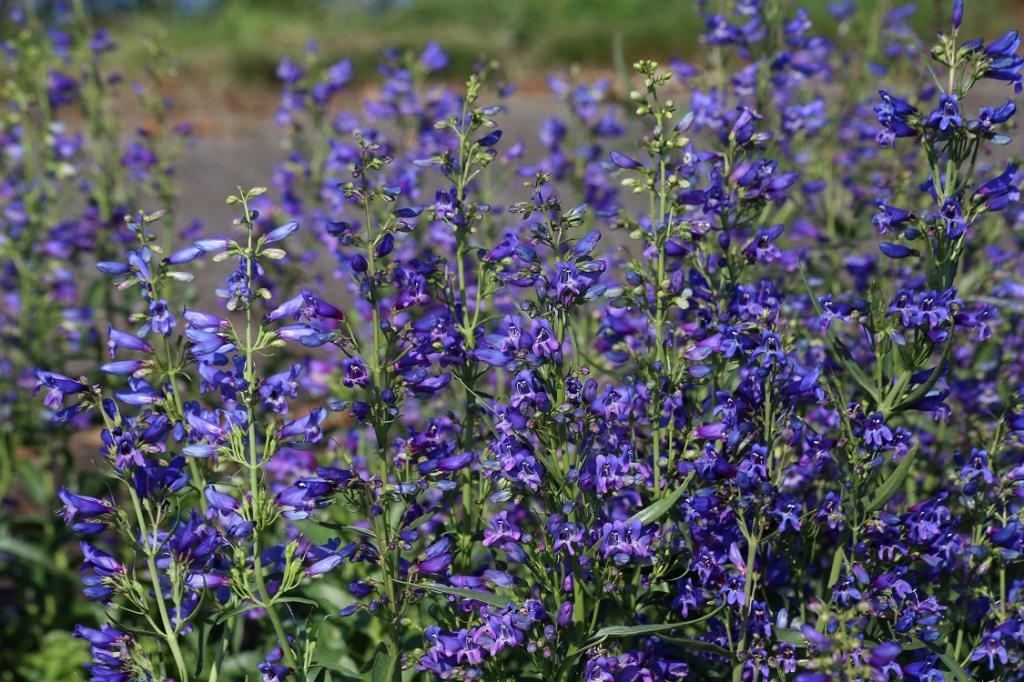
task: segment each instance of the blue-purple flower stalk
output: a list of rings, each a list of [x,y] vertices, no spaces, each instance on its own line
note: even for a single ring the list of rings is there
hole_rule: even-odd
[[[255,188],[228,198],[228,202],[242,206],[242,215],[239,222],[244,231],[245,247],[235,246],[239,252],[239,270],[245,273],[245,284],[229,302],[228,309],[244,308],[245,315],[245,331],[244,344],[240,349],[244,365],[244,380],[248,389],[245,395],[247,412],[246,455],[241,461],[248,472],[247,518],[252,522],[252,546],[253,576],[259,601],[271,622],[285,664],[292,670],[298,670],[298,662],[266,584],[261,555],[260,535],[273,521],[276,515],[261,479],[267,461],[265,448],[262,454],[258,449],[256,429],[258,397],[257,391],[256,357],[267,349],[272,339],[262,328],[257,329],[253,305],[262,292],[252,288],[259,265],[259,258],[278,257],[276,247],[267,248],[267,243],[273,243],[294,232],[296,224],[286,224],[257,241],[254,226],[255,212],[249,208],[249,201],[264,192],[264,188]],[[286,547],[285,561],[291,565],[295,547],[290,544]],[[288,585],[282,584],[278,594],[284,594]],[[272,432],[264,436],[272,443]]]

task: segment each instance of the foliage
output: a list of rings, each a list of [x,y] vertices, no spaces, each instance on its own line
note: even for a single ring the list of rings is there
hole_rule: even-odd
[[[310,49],[276,66],[284,90],[276,117],[289,151],[266,187],[241,188],[226,201],[239,212],[231,231],[177,238],[165,172],[144,176],[157,194],[127,192],[120,171],[88,156],[86,194],[103,207],[132,203],[101,223],[119,236],[94,250],[106,322],[71,350],[40,359],[29,352],[31,334],[59,338],[54,322],[83,299],[41,295],[38,278],[60,258],[39,245],[60,173],[24,164],[52,154],[45,131],[32,139],[18,122],[31,111],[40,130],[54,132],[47,105],[77,101],[75,85],[50,76],[46,96],[13,90],[5,232],[10,308],[11,369],[30,373],[53,422],[101,434],[91,476],[56,491],[62,519],[79,538],[81,591],[100,617],[72,631],[91,648],[91,679],[447,679],[1020,680],[1024,666],[1023,408],[1021,394],[1021,173],[1007,153],[1024,67],[1018,32],[973,41],[962,36],[963,2],[952,2],[949,25],[929,49],[909,26],[912,9],[830,2],[831,41],[816,33],[811,14],[782,0],[699,3],[706,63],[637,61],[626,106],[612,101],[609,82],[554,75],[548,83],[560,102],[534,141],[510,140],[501,131],[516,99],[498,62],[479,62],[459,92],[436,84],[451,58],[439,45],[385,53],[380,84],[357,112],[337,106],[357,68]],[[45,550],[16,536],[1,547],[15,572],[49,573]],[[13,438],[39,431],[36,410],[14,402]],[[36,59],[24,48],[10,53],[15,69]],[[219,272],[215,297],[194,282]],[[51,633],[42,645],[55,652],[68,642]]]

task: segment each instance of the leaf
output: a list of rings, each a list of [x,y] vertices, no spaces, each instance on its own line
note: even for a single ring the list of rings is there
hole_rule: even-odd
[[[252,609],[260,607],[258,604],[247,604],[229,609],[215,614],[212,621],[213,624],[218,624],[234,616],[242,614]]]
[[[960,682],[970,682],[971,679],[959,664],[954,656],[948,650],[939,650],[938,648],[931,646],[914,637],[911,641],[911,647],[916,648],[926,648],[936,654],[948,669],[951,674]]]
[[[862,389],[870,395],[877,406],[881,403],[878,389],[872,380],[868,378],[843,342],[830,329],[825,332],[825,338],[836,358],[850,374]],[[806,274],[801,266],[801,276],[808,296],[815,310],[819,316],[823,313],[820,303],[814,294],[807,279]]]
[[[697,624],[709,619],[718,613],[725,606],[720,606],[710,612],[697,618],[676,623],[652,624],[625,626],[608,626],[600,629],[588,640],[587,647],[593,646],[610,637],[630,637],[669,631],[680,628]]]
[[[271,604],[293,603],[304,604],[320,608],[320,603],[312,599],[301,597],[285,597],[278,599],[272,599]]]
[[[659,639],[664,642],[688,649],[704,651],[725,657],[731,658],[732,654],[728,649],[712,643],[704,641],[670,636],[660,636]]]
[[[775,634],[776,640],[783,643],[788,643],[800,647],[805,647],[806,641],[799,629],[791,628],[775,628]]]
[[[668,631],[681,627],[684,624],[678,623],[668,623],[664,624],[652,624],[628,626],[610,626],[602,628],[595,633],[594,638],[604,639],[610,637],[629,637]]]
[[[845,554],[843,548],[839,547],[834,555],[828,583],[828,587],[831,588],[838,582],[840,576],[842,565],[845,561]]]
[[[252,651],[247,651],[232,655],[225,658],[221,665],[220,670],[221,674],[226,677],[242,677],[254,670],[263,658],[262,654]]]
[[[832,347],[834,354],[844,367],[861,387],[866,392],[871,396],[876,406],[882,403],[877,389],[873,382],[863,371],[857,361],[853,358],[852,354],[843,342],[829,330],[826,337]]]
[[[339,608],[351,602],[352,598],[348,592],[326,581],[320,580],[305,586],[305,592],[310,595],[321,603],[325,602],[332,607]]]
[[[319,669],[325,673],[325,679],[330,679],[332,673],[339,675],[346,680],[362,680],[363,676],[358,670],[348,665],[324,661],[320,657],[316,657],[311,665],[311,669],[315,670]]]
[[[341,530],[364,535],[371,538],[376,538],[375,534],[372,530],[344,524],[337,524],[318,520],[314,520],[313,524],[332,530]]]
[[[971,679],[962,668],[953,656],[947,652],[942,652],[936,651],[936,653],[956,679],[960,682],[970,682]]]
[[[386,650],[383,646],[377,652],[370,674],[370,682],[392,682],[393,672],[397,662]]]
[[[953,344],[947,341],[943,350],[942,355],[938,363],[929,375],[925,382],[912,391],[908,396],[893,408],[894,412],[902,410],[906,408],[922,398],[932,389],[944,372],[951,348]]]
[[[661,499],[636,513],[629,519],[628,523],[632,523],[638,521],[642,524],[646,524],[654,522],[673,508],[680,498],[687,490],[695,472],[691,471],[680,485],[673,491]]]
[[[198,678],[201,674],[205,666],[206,652],[211,628],[208,623],[202,622],[194,630],[197,636],[198,650],[195,663],[193,675]]]
[[[885,504],[899,489],[912,467],[918,447],[916,442],[907,455],[877,489],[874,495],[863,509],[866,516],[882,508]]]
[[[48,487],[41,470],[34,458],[15,462],[14,467],[18,476],[21,480],[24,492],[28,495],[34,504],[40,507],[47,507],[51,497],[54,493],[52,487]]]
[[[418,589],[422,589],[457,596],[482,602],[500,608],[505,608],[511,603],[509,599],[490,593],[482,592],[461,588],[451,587],[434,583],[413,583],[395,580],[395,582],[411,586]]]
[[[32,563],[48,570],[57,570],[50,555],[36,546],[27,542],[11,537],[0,537],[0,554],[10,554],[24,561]]]
[[[222,622],[230,617],[244,613],[255,608],[263,608],[262,604],[249,603],[223,611],[215,615],[212,622],[215,624]],[[314,600],[300,597],[281,597],[283,598],[270,600],[272,605],[288,603],[299,603],[313,606],[320,607],[320,603]]]

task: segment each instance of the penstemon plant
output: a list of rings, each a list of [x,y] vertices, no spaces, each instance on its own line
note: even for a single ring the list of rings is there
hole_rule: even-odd
[[[156,202],[169,210],[175,197],[174,161],[191,136],[189,126],[171,121],[170,102],[160,90],[173,62],[156,58],[133,88],[142,113],[132,114],[122,101],[129,96],[123,77],[111,68],[111,55],[117,48],[107,31],[92,28],[83,2],[53,3],[45,13],[38,3],[6,3],[0,33],[0,78],[4,103],[0,126],[0,334],[0,499],[0,535],[3,539],[0,582],[11,587],[0,626],[4,639],[17,642],[0,653],[1,676],[41,677],[40,669],[50,670],[48,680],[74,675],[84,649],[62,634],[78,619],[91,620],[96,614],[87,604],[74,599],[78,585],[73,557],[64,552],[69,539],[65,525],[50,512],[57,490],[66,483],[94,493],[103,482],[77,460],[73,429],[52,429],[50,408],[30,399],[39,368],[64,373],[102,360],[99,336],[108,324],[121,325],[127,310],[118,291],[80,273],[131,236],[122,222],[129,205]],[[48,648],[67,651],[67,655],[45,656],[39,649],[45,635]],[[137,138],[122,140],[121,131],[139,126]],[[22,660],[31,651],[36,661]]]
[[[503,138],[508,89],[481,63],[460,93],[425,83],[448,62],[440,47],[386,58],[383,90],[357,113],[330,106],[352,77],[350,63],[281,63],[285,94],[279,120],[291,134],[290,159],[275,175],[274,189],[238,190],[236,234],[165,248],[162,211],[128,218],[126,252],[97,264],[135,303],[105,337],[111,357],[86,377],[44,368],[36,376],[58,420],[102,423],[101,468],[110,486],[99,496],[61,489],[62,515],[81,536],[83,593],[101,605],[102,622],[74,631],[92,647],[92,679],[509,680],[1020,680],[1024,663],[1024,465],[1021,342],[1020,174],[1008,147],[1015,104],[995,88],[1021,89],[1024,67],[1015,30],[991,42],[962,38],[963,2],[953,1],[950,28],[928,52],[908,27],[911,11],[878,3],[830,2],[836,41],[814,34],[809,12],[783,0],[699,1],[708,64],[636,62],[630,94],[616,103],[607,83],[551,78],[560,113],[541,122],[538,150]],[[205,261],[234,265],[213,299],[191,294],[189,269]],[[306,277],[313,243],[332,257],[332,280]]]

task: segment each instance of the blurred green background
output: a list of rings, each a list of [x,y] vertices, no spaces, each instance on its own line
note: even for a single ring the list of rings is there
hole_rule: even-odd
[[[479,57],[499,58],[512,77],[519,79],[570,64],[603,68],[612,64],[613,45],[620,44],[625,61],[641,57],[687,59],[701,48],[697,39],[702,27],[693,0],[167,0],[149,3],[126,0],[94,0],[88,4],[111,29],[122,47],[122,58],[132,62],[144,58],[143,37],[162,34],[167,50],[179,59],[183,76],[198,76],[214,87],[243,83],[252,87],[274,84],[274,69],[281,55],[299,55],[309,40],[316,40],[326,57],[350,57],[364,80],[369,80],[383,48],[421,48],[428,39],[439,42],[452,57],[451,74],[463,74]],[[970,0],[964,33],[993,34],[1013,26],[1024,10],[1024,0]],[[931,34],[948,24],[950,0],[918,0],[915,27],[923,34]],[[802,1],[814,19],[824,19],[831,0]],[[856,0],[858,4],[902,6],[908,2],[897,0]],[[820,20],[822,27],[834,23]]]

